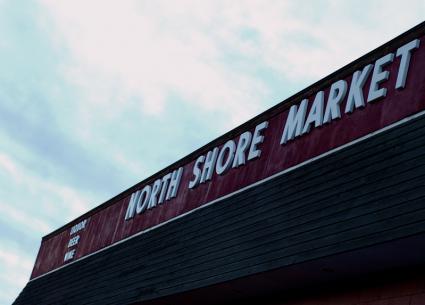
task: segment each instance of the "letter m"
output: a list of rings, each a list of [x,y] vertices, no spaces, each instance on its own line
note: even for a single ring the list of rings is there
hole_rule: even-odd
[[[290,109],[286,122],[280,143],[282,145],[286,143],[287,141],[292,140],[296,137],[301,135],[304,125],[308,101],[306,98],[301,103],[298,110],[297,105],[293,105]]]

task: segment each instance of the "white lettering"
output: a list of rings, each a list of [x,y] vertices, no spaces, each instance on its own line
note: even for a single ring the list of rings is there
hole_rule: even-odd
[[[162,180],[161,191],[160,196],[158,202],[160,204],[164,202],[167,188],[168,188],[168,184],[171,178],[171,173],[169,173],[163,177]]]
[[[323,123],[330,123],[331,121],[341,117],[340,104],[344,98],[346,94],[347,90],[347,84],[345,80],[340,80],[334,83],[333,83],[330,90],[328,99],[324,116]]]
[[[137,191],[131,195],[129,203],[127,209],[125,217],[125,221],[126,220],[133,218],[135,214],[136,210],[136,206],[138,199],[138,198],[140,195],[140,191]]]
[[[305,99],[301,103],[299,109],[297,105],[291,106],[286,122],[282,136],[280,144],[284,144],[288,141],[293,139],[296,137],[301,135],[304,124],[308,101],[309,100]]]
[[[67,261],[73,259],[76,252],[76,249],[72,249],[74,250],[71,250],[65,253],[64,260],[65,263]]]
[[[78,244],[80,237],[78,234],[77,236],[75,236],[69,240],[68,244],[68,248],[72,247]]]
[[[88,220],[86,219],[82,221],[72,227],[70,231],[70,235],[72,235],[84,229],[85,229],[86,225]]]
[[[167,193],[166,198],[167,201],[177,196],[177,192],[179,187],[183,171],[183,169],[181,166],[178,170],[174,170],[172,174],[171,180],[169,185]]]
[[[136,194],[139,193],[137,196],[136,201],[136,213],[139,214],[143,212],[147,209],[151,192],[151,187],[150,185],[146,185],[141,191],[136,192]]]
[[[148,209],[151,209],[157,205],[157,197],[160,191],[161,185],[162,184],[161,179],[157,179],[154,183],[153,185],[151,194],[149,200]]]
[[[236,147],[236,143],[232,140],[228,140],[221,149],[216,163],[216,173],[220,175],[221,175],[228,170],[231,166],[233,159]],[[224,159],[226,155],[226,159],[224,161]]]
[[[245,154],[245,153],[248,148],[251,141],[252,136],[251,132],[247,131],[247,132],[242,133],[239,138],[233,163],[232,167],[235,168],[240,167],[238,166],[243,165],[246,163]]]
[[[182,166],[179,169],[165,175],[160,179],[156,179],[152,185],[145,185],[142,190],[138,190],[133,193],[130,198],[127,208],[125,219],[126,220],[133,218],[136,213],[140,214],[147,210],[147,209],[151,209],[167,200],[167,201],[177,196],[177,193],[181,179],[183,171]]]
[[[217,147],[210,151],[208,152],[205,159],[204,166],[202,172],[200,183],[203,183],[209,180],[211,180],[216,162],[219,149]]]
[[[200,155],[202,156],[198,157],[194,164],[193,171],[194,178],[189,183],[189,188],[191,189],[198,185],[200,181],[201,175],[201,171],[200,167],[201,163],[203,163],[205,159],[205,157],[204,155]]]
[[[265,121],[256,126],[252,139],[251,145],[249,150],[248,159],[249,160],[260,157],[261,153],[261,150],[257,149],[257,145],[263,142],[264,140],[264,136],[260,132],[268,127],[268,121]]]
[[[394,58],[394,53],[390,53],[378,59],[375,63],[370,87],[367,101],[370,103],[375,101],[381,98],[386,96],[387,90],[386,88],[379,88],[380,84],[385,81],[389,78],[389,71],[383,71],[383,67],[392,62]]]
[[[411,52],[415,49],[419,48],[420,42],[419,38],[414,40],[406,44],[398,49],[396,55],[397,57],[401,56],[399,69],[397,77],[395,89],[401,89],[405,87],[407,75],[409,67],[411,55]]]
[[[363,94],[363,87],[374,65],[370,64],[364,67],[362,71],[358,71],[354,72],[351,83],[347,101],[345,111],[345,113],[350,113],[354,111],[354,108],[364,107],[365,105]]]
[[[303,129],[302,134],[306,134],[306,133],[310,132],[311,124],[314,123],[314,126],[317,127],[321,126],[323,122],[323,118],[324,98],[324,93],[323,91],[319,91],[316,95],[315,99],[311,108]]]

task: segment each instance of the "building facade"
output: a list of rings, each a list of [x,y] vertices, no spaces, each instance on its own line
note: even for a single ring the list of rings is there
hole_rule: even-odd
[[[413,305],[425,304],[425,278],[422,271],[425,266],[425,23],[422,23],[201,148],[43,238],[30,281],[13,304],[61,305],[82,304],[290,304]]]

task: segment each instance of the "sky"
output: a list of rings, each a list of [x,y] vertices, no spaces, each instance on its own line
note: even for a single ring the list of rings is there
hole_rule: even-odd
[[[425,14],[425,0],[397,1],[384,0],[328,1],[220,1],[181,0],[177,1],[42,0],[38,1],[0,0],[0,305],[10,305],[28,281],[43,236],[186,155],[224,133],[423,21]]]

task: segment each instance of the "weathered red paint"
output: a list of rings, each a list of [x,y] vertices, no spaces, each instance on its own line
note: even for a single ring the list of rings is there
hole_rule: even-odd
[[[89,221],[86,229],[80,232],[81,239],[77,246],[76,258],[78,259],[141,231],[159,224],[207,203],[314,157],[373,132],[425,109],[425,38],[421,36],[421,47],[412,54],[406,86],[403,90],[394,90],[399,64],[399,57],[384,69],[390,71],[390,78],[380,86],[388,89],[387,98],[368,105],[363,109],[356,109],[351,115],[344,114],[345,100],[342,106],[342,118],[319,128],[313,128],[310,133],[284,145],[279,144],[288,112],[288,103],[282,104],[280,112],[267,112],[263,114],[263,121],[269,121],[269,127],[263,132],[266,140],[258,146],[262,151],[260,158],[249,162],[244,166],[231,170],[222,176],[214,175],[212,181],[200,185],[194,189],[189,189],[188,184],[192,177],[192,170],[197,156],[184,166],[184,171],[177,197],[172,200],[136,216],[131,220],[125,222],[124,217],[131,194],[111,205],[88,214]],[[58,233],[43,240],[33,271],[31,279],[64,265],[63,261],[70,235],[71,226],[79,222],[75,220]],[[331,86],[327,83],[310,92],[306,97],[310,99],[310,106],[318,90],[325,90],[325,101]],[[371,77],[369,77],[364,89],[364,96],[366,101]],[[351,68],[349,77],[343,78],[350,84],[353,71]],[[151,183],[162,175],[158,174],[145,183]],[[203,155],[216,144],[204,147]],[[386,51],[394,53],[401,44]],[[254,122],[249,129],[253,133],[255,126]],[[293,103],[298,103],[302,100],[297,98]],[[222,145],[229,139],[223,139]],[[368,63],[374,63],[375,58]],[[361,69],[364,65],[355,68]]]

